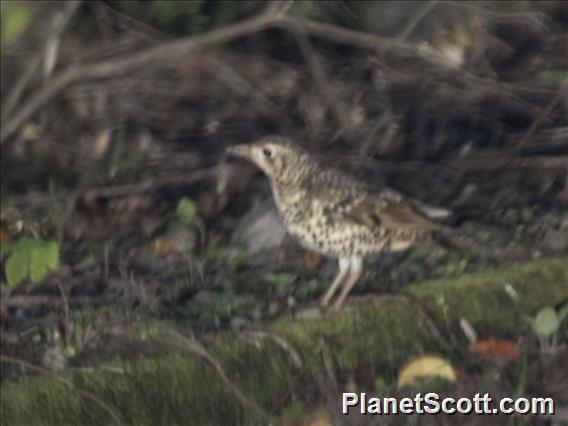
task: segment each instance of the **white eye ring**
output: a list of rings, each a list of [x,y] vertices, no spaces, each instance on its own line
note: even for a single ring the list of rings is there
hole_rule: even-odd
[[[272,151],[268,148],[264,148],[262,151],[265,157],[266,157],[270,158],[272,155]]]

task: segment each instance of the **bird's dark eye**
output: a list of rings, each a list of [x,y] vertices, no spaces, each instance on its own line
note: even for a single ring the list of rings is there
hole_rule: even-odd
[[[272,155],[272,151],[268,148],[264,148],[262,152],[263,152],[264,156],[270,158]]]

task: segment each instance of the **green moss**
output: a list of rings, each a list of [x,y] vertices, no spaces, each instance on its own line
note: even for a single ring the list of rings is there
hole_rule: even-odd
[[[527,263],[510,265],[504,268],[463,275],[459,277],[426,282],[408,288],[407,293],[421,303],[432,315],[448,325],[456,323],[462,318],[466,319],[479,331],[489,334],[497,333],[518,334],[528,332],[529,324],[524,319],[527,315],[532,315],[541,307],[547,305],[556,305],[568,300],[568,259],[546,259]],[[514,301],[505,289],[510,285],[518,295],[518,301]]]
[[[292,364],[290,352],[270,339],[230,333],[218,334],[206,347],[223,367],[227,375],[246,397],[257,402],[272,416],[284,415],[295,394],[300,396],[304,390],[304,383],[331,369],[340,377],[346,377],[360,369],[370,367],[382,377],[387,377],[412,356],[428,352],[443,352],[409,305],[394,303],[357,306],[311,320],[280,319],[266,328],[267,332],[278,336],[299,354],[304,365],[302,370]],[[76,424],[88,425],[113,424],[113,416],[91,398],[85,397],[85,392],[108,406],[127,424],[144,425],[167,424],[201,425],[216,424],[266,424],[266,420],[249,407],[244,407],[224,385],[216,371],[207,363],[195,356],[170,354],[139,360],[117,361],[114,366],[120,368],[122,372],[101,368],[90,372],[80,371],[70,374],[75,390],[48,377],[32,377],[17,383],[2,383],[1,413],[3,425],[43,425]],[[458,278],[433,281],[409,287],[406,292],[437,319],[438,328],[457,327],[460,318],[466,318],[480,333],[518,335],[529,331],[523,316],[532,315],[543,306],[560,304],[568,299],[568,264],[566,259],[552,259],[514,265],[496,270],[464,275]],[[519,303],[514,302],[504,291],[508,283],[519,293]]]
[[[287,354],[280,348],[268,339],[245,339],[233,334],[228,334],[219,338],[214,346],[213,351],[216,358],[222,361],[225,371],[230,378],[238,383],[243,394],[251,396],[262,406],[266,407],[267,411],[272,412],[278,407],[274,407],[274,401],[289,393],[293,385],[294,368],[289,361]]]
[[[82,395],[63,384],[41,377],[2,387],[2,417],[6,424],[18,425],[43,424],[49,425],[64,424],[100,425],[114,423],[113,416],[91,398],[83,396],[87,393],[110,407],[127,424],[139,425],[172,424],[221,424],[224,418],[244,418],[245,413],[238,403],[225,393],[222,382],[212,368],[191,357],[171,356],[121,363],[122,372],[101,370],[74,373],[73,380],[76,389],[81,389]]]
[[[67,387],[63,384],[44,377],[40,377],[32,380],[25,380],[16,384],[6,384],[2,386],[1,415],[4,423],[16,426],[21,425],[44,425],[82,423],[80,416],[80,410],[81,402],[79,397],[67,391]]]
[[[314,375],[319,374],[331,366],[339,375],[345,375],[361,367],[370,366],[380,369],[387,368],[396,364],[410,355],[423,352],[432,347],[432,340],[421,327],[416,327],[416,318],[405,306],[385,305],[380,308],[371,305],[352,310],[346,310],[336,313],[326,314],[322,318],[306,321],[292,321],[288,319],[281,320],[271,326],[270,330],[283,337],[298,350],[307,370]]]

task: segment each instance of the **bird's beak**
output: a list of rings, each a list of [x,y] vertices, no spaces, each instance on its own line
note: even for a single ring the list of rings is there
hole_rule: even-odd
[[[251,159],[252,155],[251,145],[243,144],[239,145],[237,145],[229,147],[226,149],[226,154],[243,158],[247,159]]]

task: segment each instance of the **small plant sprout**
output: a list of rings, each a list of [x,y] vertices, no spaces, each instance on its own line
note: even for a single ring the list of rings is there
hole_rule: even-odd
[[[184,196],[179,202],[176,210],[176,214],[179,220],[186,224],[192,224],[196,215],[197,211],[197,207],[194,201]]]
[[[568,304],[564,304],[559,310],[557,310],[549,306],[541,308],[533,319],[532,317],[527,318],[533,330],[538,337],[543,351],[550,351],[557,345],[560,329],[562,322],[568,315]]]

